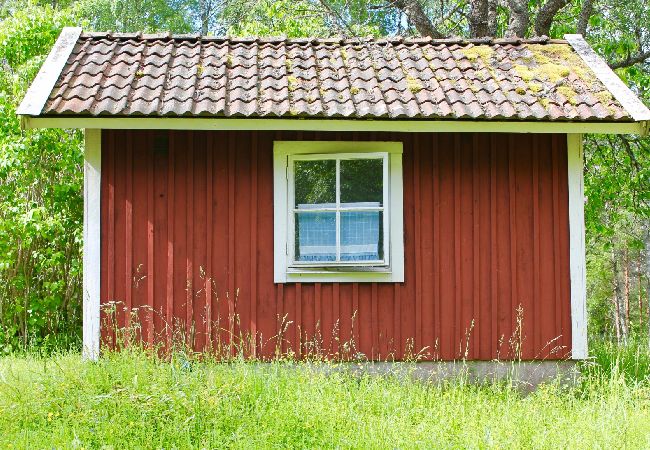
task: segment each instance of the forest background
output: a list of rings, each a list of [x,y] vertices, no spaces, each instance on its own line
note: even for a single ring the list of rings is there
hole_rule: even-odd
[[[21,130],[15,110],[63,26],[82,26],[89,31],[200,33],[206,35],[366,36],[497,37],[526,37],[546,35],[558,39],[566,33],[580,33],[646,104],[650,104],[650,9],[645,0],[197,0],[0,0],[0,355],[37,348],[44,352],[81,348],[82,149],[84,136],[77,130]],[[585,199],[589,330],[591,341],[650,347],[650,137],[585,135]]]

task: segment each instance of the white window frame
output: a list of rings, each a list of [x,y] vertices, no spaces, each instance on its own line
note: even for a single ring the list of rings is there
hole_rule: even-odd
[[[401,142],[374,141],[370,142],[340,141],[274,141],[274,279],[275,283],[298,282],[404,282],[403,201],[402,158],[403,146]],[[380,208],[373,207],[369,210],[384,210],[384,261],[347,261],[316,263],[294,261],[294,198],[293,185],[294,181],[293,164],[296,160],[351,159],[364,157],[373,158],[384,157],[384,205]],[[337,192],[336,210],[340,210],[339,191],[340,181],[337,161]],[[337,222],[337,242],[339,234]]]
[[[389,266],[390,254],[390,248],[389,220],[385,219],[389,216],[390,209],[389,200],[389,157],[387,152],[356,152],[354,153],[294,154],[288,155],[287,162],[288,218],[287,237],[288,251],[287,251],[290,267],[321,267],[326,266],[330,267],[351,266],[363,267],[384,266]],[[336,164],[336,196],[334,207],[328,208],[314,208],[313,212],[332,212],[336,214],[336,261],[324,261],[320,262],[306,261],[296,261],[295,256],[295,213],[300,212],[312,212],[312,210],[301,210],[295,207],[295,161],[322,161],[324,160],[334,160]],[[384,256],[383,260],[365,261],[340,261],[341,246],[340,244],[341,218],[340,214],[344,212],[357,212],[359,211],[380,211],[384,214],[383,227],[383,252]],[[343,207],[340,198],[340,161],[354,159],[381,159],[383,163],[382,206],[372,207]]]

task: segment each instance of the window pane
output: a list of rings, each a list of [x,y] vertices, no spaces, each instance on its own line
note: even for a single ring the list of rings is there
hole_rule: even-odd
[[[350,160],[341,160],[340,165],[340,196],[342,207],[349,206],[343,204],[372,202],[375,205],[362,205],[365,206],[383,206],[383,159],[352,159]]]
[[[297,212],[295,216],[296,229],[295,230],[295,260],[304,262],[315,261],[336,261],[336,213],[332,212]]]
[[[354,212],[341,212],[341,235],[340,239],[341,247],[340,256],[342,261],[359,261],[380,260],[384,260],[383,249],[383,212],[377,211],[358,211]]]
[[[336,160],[314,160],[312,161],[295,161],[294,173],[295,175],[295,207],[300,208],[302,205],[325,204],[335,204],[336,200]]]

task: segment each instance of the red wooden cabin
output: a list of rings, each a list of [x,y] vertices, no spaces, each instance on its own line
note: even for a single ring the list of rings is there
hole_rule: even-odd
[[[168,345],[177,333],[197,351],[230,351],[231,345],[263,358],[290,352],[302,357],[312,354],[344,359],[403,360],[583,359],[587,356],[581,135],[585,133],[646,133],[650,112],[576,34],[562,39],[472,41],[417,39],[252,39],[130,34],[95,34],[65,28],[20,108],[24,127],[72,127],[85,129],[84,344],[88,356],[98,356],[101,324],[128,328],[137,322],[142,340]],[[114,330],[105,325],[103,336],[111,342]]]

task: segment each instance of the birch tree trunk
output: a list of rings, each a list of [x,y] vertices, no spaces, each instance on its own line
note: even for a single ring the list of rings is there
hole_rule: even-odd
[[[640,254],[637,260],[637,273],[638,295],[638,300],[639,322],[639,338],[642,334],[643,330],[643,320],[644,316],[643,309],[643,292],[644,290],[642,274],[642,254]]]
[[[613,312],[613,316],[615,327],[617,343],[620,345],[622,332],[621,328],[620,311],[620,288],[618,278],[618,266],[615,252],[612,250],[613,273],[614,275],[614,291],[612,297]]]
[[[648,301],[646,302],[648,306],[647,310],[648,312],[648,348],[650,352],[650,220],[646,224],[645,247],[645,272],[646,288],[646,292],[648,296]]]
[[[630,287],[629,264],[629,256],[627,246],[624,251],[623,266],[624,264],[624,294],[623,301],[624,313],[623,320],[624,324],[623,329],[626,330],[625,336],[626,340],[629,334],[630,326]]]

